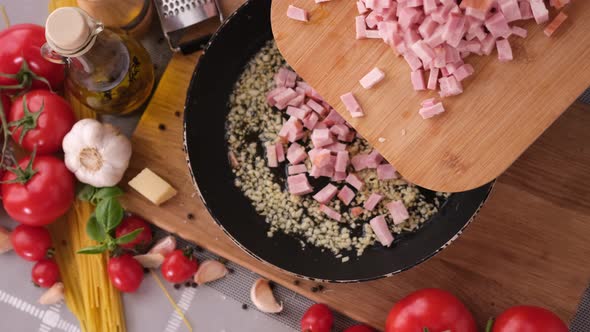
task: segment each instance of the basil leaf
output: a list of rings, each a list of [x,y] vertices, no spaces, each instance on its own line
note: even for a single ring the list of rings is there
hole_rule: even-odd
[[[79,192],[77,196],[78,198],[79,199],[83,201],[91,201],[94,195],[97,190],[96,188],[90,185],[85,185]]]
[[[86,231],[90,238],[98,242],[103,242],[105,239],[107,234],[106,233],[104,228],[102,224],[99,223],[94,213],[93,213],[87,222]]]
[[[143,231],[143,228],[139,228],[116,239],[115,240],[116,244],[120,245],[129,243],[136,239],[139,234]]]
[[[114,186],[116,187],[106,187],[98,189],[94,194],[92,199],[98,203],[99,202],[104,199],[109,198],[115,198],[123,195],[123,191],[118,187]]]
[[[107,246],[104,244],[100,244],[102,245],[88,247],[81,249],[76,252],[79,254],[97,254],[105,252],[107,250]]]
[[[113,230],[120,224],[122,220],[124,215],[124,211],[120,203],[116,199],[112,198],[105,198],[99,202],[97,206],[95,211],[98,222],[102,225],[104,229],[107,234]]]

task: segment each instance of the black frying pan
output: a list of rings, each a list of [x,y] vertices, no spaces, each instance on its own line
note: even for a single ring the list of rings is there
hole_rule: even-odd
[[[270,20],[270,0],[251,0],[238,9],[226,22],[213,37],[195,71],[189,88],[185,109],[185,145],[191,175],[201,194],[206,207],[229,237],[247,252],[258,259],[302,277],[333,282],[350,282],[370,280],[392,275],[410,268],[428,259],[451,243],[471,221],[488,196],[493,183],[467,192],[453,194],[443,206],[441,211],[414,233],[397,237],[393,248],[383,248],[379,244],[369,249],[358,259],[352,256],[349,262],[343,263],[332,254],[310,246],[302,249],[298,240],[278,233],[271,238],[266,237],[268,227],[263,218],[256,213],[250,202],[233,183],[234,177],[227,157],[228,149],[225,137],[225,121],[228,110],[227,103],[234,84],[248,61],[272,36]]]

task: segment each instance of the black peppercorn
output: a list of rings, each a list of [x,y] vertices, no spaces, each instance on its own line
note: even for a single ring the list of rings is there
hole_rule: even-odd
[[[246,304],[242,304],[242,308],[243,310],[247,310],[248,309],[248,305]]]
[[[174,288],[178,290],[179,289],[181,288],[181,285],[179,284],[174,284]]]
[[[158,129],[163,131],[166,130],[166,126],[163,124],[159,124],[158,127]]]

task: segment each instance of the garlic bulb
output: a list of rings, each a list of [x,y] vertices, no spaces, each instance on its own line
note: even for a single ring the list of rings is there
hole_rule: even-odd
[[[128,138],[119,132],[119,130],[110,124],[103,124],[96,120],[92,119],[84,119],[77,122],[70,131],[64,138],[62,144],[65,155],[65,163],[68,169],[75,174],[76,178],[81,182],[97,187],[106,187],[115,186],[122,178],[125,171],[128,167],[132,151],[130,142]]]
[[[280,313],[283,309],[283,303],[278,303],[273,293],[268,280],[261,278],[254,283],[251,289],[250,296],[253,303],[260,311],[267,313]]]

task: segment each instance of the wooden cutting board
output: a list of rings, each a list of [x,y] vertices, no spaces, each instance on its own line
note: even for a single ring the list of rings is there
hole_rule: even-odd
[[[272,5],[273,32],[279,48],[289,64],[309,83],[410,181],[431,189],[456,192],[474,188],[490,181],[507,169],[541,134],[590,84],[590,1],[573,1],[566,10],[569,18],[553,37],[547,38],[543,32],[543,27],[530,22],[524,26],[530,31],[526,39],[511,37],[515,60],[508,63],[499,63],[496,52],[487,57],[471,56],[466,61],[475,67],[475,74],[464,82],[464,94],[443,100],[447,113],[424,121],[417,112],[421,101],[438,95],[434,92],[414,92],[410,82],[410,69],[404,59],[398,56],[380,39],[355,40],[354,18],[358,13],[354,1],[332,1],[319,4],[309,0],[273,0]],[[350,90],[354,93],[367,115],[363,118],[352,119],[338,97]],[[386,78],[371,90],[364,90],[357,81],[376,66],[385,72]],[[287,7],[291,4],[308,10],[311,14],[308,23],[288,19],[286,15]]]
[[[295,278],[249,256],[238,247],[221,231],[196,195],[189,176],[182,144],[183,110],[186,90],[198,57],[177,55],[171,61],[132,139],[134,152],[124,183],[147,167],[164,177],[180,192],[177,196],[160,207],[155,206],[128,187],[124,200],[125,207],[163,228],[317,301],[323,302],[355,319],[383,328],[387,313],[393,303],[413,290],[426,287],[440,287],[455,293],[472,309],[480,324],[503,309],[521,303],[541,305],[555,311],[565,320],[570,320],[590,279],[590,265],[586,263],[590,253],[588,242],[590,235],[590,146],[590,108],[576,103],[499,179],[492,196],[475,221],[457,241],[430,260],[410,270],[386,279],[357,284],[327,284],[323,292],[312,293],[313,282],[301,280],[299,286],[294,283]]]

